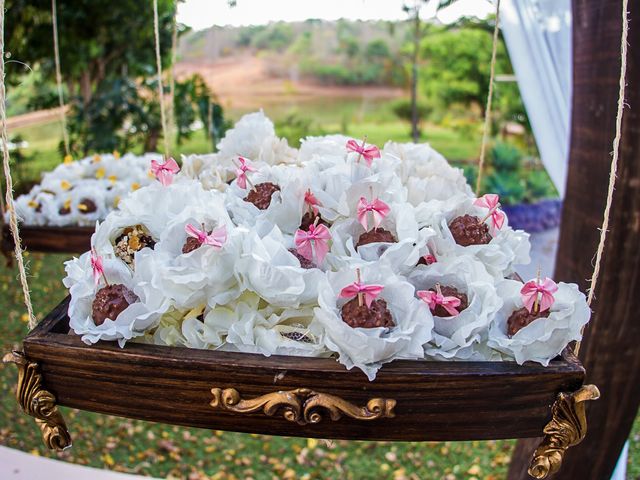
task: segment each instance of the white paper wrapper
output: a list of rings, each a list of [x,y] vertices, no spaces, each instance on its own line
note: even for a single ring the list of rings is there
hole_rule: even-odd
[[[69,326],[76,334],[80,335],[85,343],[92,344],[100,340],[117,340],[120,346],[124,346],[127,340],[142,335],[149,329],[153,327],[160,317],[169,307],[169,301],[163,298],[146,283],[143,278],[136,276],[119,260],[104,260],[104,268],[105,274],[110,284],[122,284],[138,296],[139,301],[131,304],[114,319],[107,319],[99,326],[95,325],[92,316],[92,305],[96,292],[95,286],[90,265],[90,253],[86,252],[78,259],[74,259],[66,262],[67,277],[63,281],[64,285],[70,290],[71,298],[68,312],[70,320]],[[105,285],[102,281],[98,289]]]
[[[549,316],[539,318],[520,330],[511,339],[507,334],[507,320],[513,312],[523,307],[520,291],[522,283],[512,280],[503,280],[497,287],[498,291],[504,302],[504,306],[500,310],[491,326],[488,341],[489,346],[515,359],[517,363],[521,364],[527,361],[534,361],[546,366],[554,358],[559,355],[570,342],[580,340],[582,327],[588,323],[591,313],[584,296],[574,284],[558,283],[558,291],[554,294],[555,302],[551,307]]]
[[[427,306],[422,302],[415,298],[412,285],[394,275],[391,271],[374,266],[361,268],[362,281],[367,284],[381,284],[385,287],[379,297],[386,301],[396,326],[391,328],[352,328],[341,319],[341,308],[349,300],[337,298],[342,288],[355,281],[355,270],[349,270],[329,273],[320,287],[319,298],[320,307],[315,310],[316,317],[326,331],[325,343],[328,349],[339,354],[339,361],[349,369],[356,367],[362,370],[370,380],[374,379],[382,364],[397,359],[418,359],[424,356],[422,345],[430,341],[432,337],[433,318]]]
[[[472,257],[467,256],[448,260],[442,260],[428,266],[419,266],[410,275],[408,279],[417,291],[435,289],[436,284],[453,287],[459,291],[467,294],[469,306],[456,316],[444,317],[434,316],[435,327],[432,341],[425,346],[425,355],[440,360],[490,360],[496,357],[489,352],[485,352],[489,357],[482,357],[481,343],[486,342],[489,326],[503,302],[498,296],[495,289],[492,276],[488,274],[483,265]]]
[[[301,268],[299,260],[287,249],[295,248],[291,238],[286,239],[278,228],[274,226],[270,233],[261,238],[254,232],[247,233],[244,240],[242,257],[237,264],[237,270],[243,281],[244,288],[254,292],[273,306],[295,308],[301,305],[317,304],[318,286],[325,274],[320,268],[306,269]]]

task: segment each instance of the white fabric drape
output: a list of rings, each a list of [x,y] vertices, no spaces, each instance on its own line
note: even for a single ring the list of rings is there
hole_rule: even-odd
[[[571,110],[572,70],[571,6],[571,0],[503,0],[501,4],[501,25],[506,44],[542,161],[562,198],[564,195],[568,160]]]

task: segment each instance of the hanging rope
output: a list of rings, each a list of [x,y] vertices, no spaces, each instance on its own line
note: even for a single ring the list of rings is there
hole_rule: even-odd
[[[495,23],[493,35],[492,55],[491,59],[490,72],[489,88],[486,106],[480,155],[476,185],[476,197],[480,193],[487,145],[490,129],[492,102],[494,86],[495,69],[497,52],[499,28],[500,0],[496,0],[496,6]]]
[[[600,231],[600,237],[597,249],[593,274],[590,281],[587,302],[590,307],[594,299],[596,287],[599,277],[602,259],[609,227],[610,214],[617,175],[621,136],[622,136],[622,121],[623,117],[626,85],[628,22],[628,0],[623,0],[622,11],[622,30],[620,50],[621,60],[615,134],[610,169],[608,189],[606,203],[603,215],[603,222]],[[581,342],[577,342],[574,350],[576,357],[580,351]]]
[[[171,138],[174,138],[177,129],[175,121],[175,67],[177,55],[177,24],[176,20],[177,12],[177,1],[176,3],[176,7],[174,11],[173,20],[171,54],[170,81],[170,92],[169,115],[169,129]]]
[[[170,157],[169,140],[169,135],[165,110],[164,94],[162,80],[162,67],[160,47],[159,21],[158,18],[158,0],[153,0],[154,24],[155,44],[155,48],[157,67],[157,71],[158,91],[160,107],[161,118],[164,148],[164,153],[166,157]]]
[[[70,146],[65,113],[65,106],[63,94],[62,78],[61,74],[58,36],[57,17],[57,4],[56,0],[52,0],[52,14],[53,36],[54,51],[55,67],[57,88],[60,108],[60,119],[62,127],[64,145],[65,149],[65,155],[70,156]]]
[[[19,276],[24,296],[24,302],[26,306],[28,315],[28,325],[30,329],[34,328],[37,324],[33,311],[22,249],[14,203],[13,194],[13,183],[10,168],[10,157],[8,148],[6,108],[5,67],[4,38],[5,0],[0,0],[0,54],[1,58],[0,65],[0,113],[1,131],[0,135],[2,144],[3,164],[3,168],[6,185],[6,203],[9,214],[9,223],[15,247],[14,249],[19,271]]]

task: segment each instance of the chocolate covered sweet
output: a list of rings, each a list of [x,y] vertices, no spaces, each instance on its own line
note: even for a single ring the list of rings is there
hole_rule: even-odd
[[[461,312],[468,308],[468,297],[466,293],[461,292],[454,287],[448,286],[440,286],[440,293],[445,297],[454,297],[460,300],[460,305],[457,307],[455,307],[458,312]],[[433,315],[440,317],[451,317],[452,315],[441,305],[437,305],[433,311]],[[432,288],[431,291],[436,292],[438,291],[434,288]]]
[[[362,245],[366,245],[372,243],[382,242],[387,243],[396,243],[397,241],[393,234],[389,231],[383,228],[378,228],[366,232],[361,235],[360,236],[356,245],[356,249]]]
[[[309,231],[309,226],[314,224],[316,218],[318,218],[318,224],[322,224],[328,227],[331,225],[323,219],[319,214],[317,215],[311,212],[308,212],[303,215],[299,229],[306,231]]]
[[[267,209],[270,204],[272,196],[275,192],[280,191],[280,187],[270,182],[265,182],[256,185],[247,195],[244,200],[255,205],[258,209],[263,210]]]
[[[185,243],[182,248],[182,253],[185,254],[192,252],[197,249],[202,245],[198,239],[193,237],[187,237]]]
[[[316,264],[306,258],[297,252],[297,250],[293,248],[287,250],[298,259],[300,263],[301,268],[306,269],[308,269],[317,268]]]
[[[130,305],[138,301],[138,297],[130,290],[122,284],[112,284],[102,288],[97,292],[92,304],[92,318],[96,326],[103,324],[106,319],[115,320],[121,312],[125,310]]]
[[[93,213],[97,211],[97,207],[96,203],[92,200],[87,198],[82,198],[78,205],[78,209],[81,213],[86,214],[88,214]]]
[[[539,318],[546,318],[549,316],[550,310],[548,309],[542,312],[533,313],[524,307],[513,312],[507,321],[507,333],[510,338],[518,332],[518,331],[527,326],[535,320]]]
[[[136,252],[146,247],[153,248],[156,242],[151,236],[147,229],[141,225],[137,225],[125,228],[120,236],[116,237],[114,248],[116,255],[129,265],[133,265],[135,252]]]
[[[369,308],[364,302],[361,306],[357,296],[342,306],[341,314],[343,321],[353,328],[366,328],[389,327],[395,326],[392,316],[387,307],[386,301],[382,299],[374,299]]]
[[[457,244],[463,246],[488,244],[492,238],[489,232],[489,227],[476,216],[466,214],[455,218],[449,223],[449,228],[454,239]]]
[[[305,343],[313,343],[313,339],[308,335],[302,332],[298,331],[292,331],[288,332],[280,332],[281,336],[290,340]]]
[[[69,215],[71,212],[71,206],[66,203],[58,210],[59,215]]]

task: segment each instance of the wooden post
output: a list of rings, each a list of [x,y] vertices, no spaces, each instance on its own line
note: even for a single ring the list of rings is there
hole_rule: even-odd
[[[611,219],[611,227],[593,308],[594,312],[579,354],[587,371],[587,381],[598,386],[603,396],[587,406],[588,430],[586,438],[580,445],[569,449],[556,479],[602,480],[610,478],[622,448],[627,439],[640,403],[640,242],[640,22],[630,21],[627,81],[627,106],[624,115],[619,168]],[[584,292],[592,272],[592,262],[596,249],[605,201],[614,133],[620,64],[621,0],[573,0],[573,113],[568,181],[563,213],[556,271],[557,280],[577,282]],[[537,442],[523,439],[517,444],[509,473],[509,480],[529,478],[526,469]],[[630,19],[640,19],[640,3],[632,0],[629,4]]]

